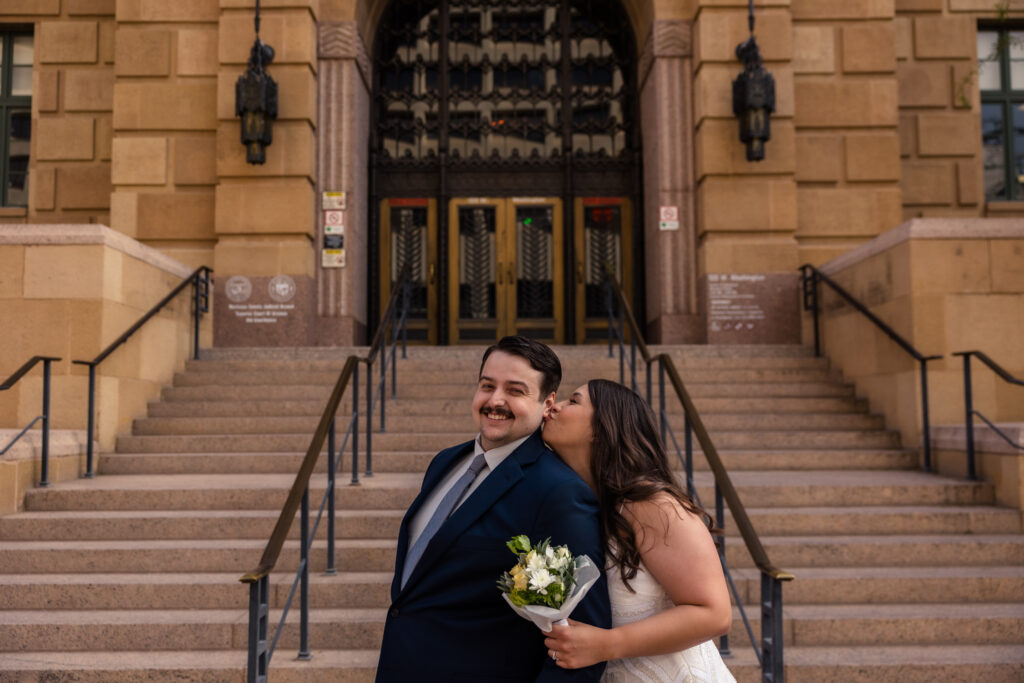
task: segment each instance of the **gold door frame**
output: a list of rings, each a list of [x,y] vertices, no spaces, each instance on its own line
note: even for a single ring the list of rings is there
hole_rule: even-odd
[[[450,199],[448,218],[449,254],[448,280],[449,284],[449,338],[451,343],[484,343],[483,339],[462,340],[461,329],[495,329],[495,341],[505,335],[550,329],[554,332],[549,341],[556,344],[563,343],[565,336],[563,309],[564,286],[563,265],[563,234],[562,201],[556,197],[472,197]],[[516,208],[521,207],[545,207],[552,206],[553,274],[552,302],[554,314],[551,320],[517,320],[516,280]],[[459,207],[493,207],[495,211],[495,319],[477,323],[459,318],[460,264],[458,223]]]
[[[576,344],[588,343],[587,330],[607,330],[607,317],[587,318],[585,293],[586,285],[584,230],[584,208],[607,207],[620,207],[621,273],[619,277],[621,287],[628,301],[632,301],[633,289],[633,238],[632,209],[630,200],[625,197],[577,197],[574,201],[574,251],[576,260],[574,277],[575,289],[575,312]],[[592,342],[597,343],[600,341],[592,338]]]
[[[382,315],[391,295],[392,247],[391,208],[396,207],[407,206],[427,209],[427,271],[426,275],[427,301],[427,319],[407,319],[409,331],[425,329],[426,334],[425,344],[437,345],[439,336],[438,326],[439,322],[438,309],[439,304],[437,266],[437,199],[417,198],[399,198],[391,197],[380,200],[380,293],[380,315]],[[420,336],[413,333],[412,337]]]

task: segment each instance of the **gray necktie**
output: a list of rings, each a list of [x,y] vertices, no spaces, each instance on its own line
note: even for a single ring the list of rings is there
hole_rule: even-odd
[[[403,588],[430,541],[447,518],[451,515],[460,499],[486,464],[485,456],[482,452],[476,456],[471,463],[469,468],[451,487],[442,499],[426,526],[406,556],[401,584]]]

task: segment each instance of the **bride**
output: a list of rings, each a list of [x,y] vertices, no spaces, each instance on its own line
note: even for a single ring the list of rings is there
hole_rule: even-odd
[[[600,505],[601,528],[607,551],[607,573],[613,628],[603,629],[571,620],[568,626],[554,626],[545,641],[548,653],[562,668],[573,669],[608,660],[602,682],[684,683],[701,681],[734,682],[712,639],[730,630],[732,610],[722,568],[709,528],[709,517],[684,494],[670,471],[650,407],[634,392],[614,382],[596,379],[578,388],[569,400],[554,405],[545,418],[543,440],[596,491]]]

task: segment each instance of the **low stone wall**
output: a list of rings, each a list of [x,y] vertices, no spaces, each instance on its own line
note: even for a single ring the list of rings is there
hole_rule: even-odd
[[[122,234],[100,225],[0,225],[0,321],[4,321],[0,351],[0,376],[5,377],[34,355],[50,355],[63,359],[52,366],[50,429],[83,430],[87,424],[88,368],[70,361],[91,360],[188,276],[193,269]],[[117,434],[130,431],[132,419],[145,414],[147,402],[158,397],[161,387],[171,382],[174,372],[182,369],[192,347],[190,289],[185,290],[97,368],[96,438],[102,450],[112,450]],[[41,363],[10,390],[0,393],[0,428],[20,429],[41,412],[42,370]],[[202,345],[210,345],[209,316],[201,329]]]
[[[0,458],[0,516],[23,510],[25,492],[38,484],[41,476],[41,432],[29,431]],[[77,478],[85,471],[86,447],[86,430],[50,430],[48,469],[48,480],[51,484]],[[6,447],[20,430],[0,429],[0,448]]]
[[[978,478],[993,484],[997,503],[1024,511],[1024,438],[1024,422],[996,424],[1020,449],[1014,448],[986,425],[978,424],[974,425],[975,450],[975,473]],[[938,472],[952,476],[965,477],[967,473],[966,430],[964,425],[939,426],[932,430],[933,445],[936,455],[935,461]]]
[[[1024,377],[1024,284],[1024,221],[1017,219],[914,219],[821,266],[825,272],[924,355],[942,355],[944,359],[928,363],[931,425],[963,423],[962,359],[951,355],[954,351],[981,350],[1013,374]],[[889,427],[900,431],[905,445],[916,448],[921,442],[921,405],[918,363],[830,289],[822,285],[822,350],[870,403],[872,410],[885,415]],[[1017,387],[1008,386],[987,369],[974,362],[974,406],[995,422],[1024,421],[1024,402]],[[805,342],[812,343],[810,317],[806,314],[804,332]]]

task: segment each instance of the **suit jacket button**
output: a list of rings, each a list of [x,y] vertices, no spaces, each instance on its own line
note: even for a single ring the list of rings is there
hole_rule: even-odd
[[[390,617],[398,617],[400,612],[398,607],[392,607],[389,612]]]

